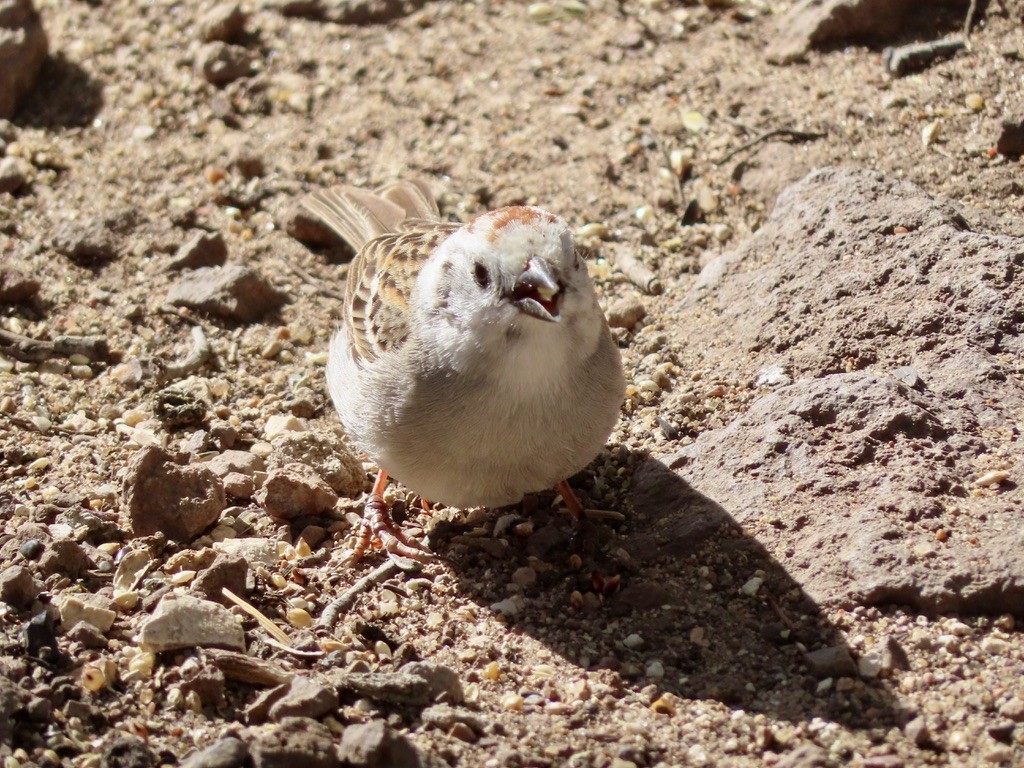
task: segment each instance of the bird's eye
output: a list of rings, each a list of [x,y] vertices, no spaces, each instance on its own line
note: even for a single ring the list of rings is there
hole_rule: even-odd
[[[476,262],[474,268],[474,277],[477,284],[480,288],[487,288],[490,284],[491,280],[489,271],[482,262]]]

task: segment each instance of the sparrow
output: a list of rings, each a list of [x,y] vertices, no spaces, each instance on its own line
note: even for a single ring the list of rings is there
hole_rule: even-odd
[[[618,418],[626,389],[621,358],[601,309],[587,267],[564,219],[535,206],[509,206],[483,214],[464,224],[444,221],[426,181],[396,181],[373,191],[347,186],[314,192],[301,205],[346,241],[356,254],[349,267],[341,323],[330,345],[327,367],[328,389],[344,428],[357,447],[379,467],[353,557],[360,557],[374,536],[392,558],[434,559],[424,545],[405,536],[393,519],[382,495],[391,476],[425,500],[458,508],[503,506],[519,502],[525,494],[556,486],[578,525],[584,512],[566,479],[586,467],[601,451]]]

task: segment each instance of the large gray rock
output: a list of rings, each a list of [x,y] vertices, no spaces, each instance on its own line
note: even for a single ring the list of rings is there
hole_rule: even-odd
[[[1024,612],[1024,530],[1019,521],[1021,491],[1013,482],[980,489],[974,482],[984,470],[1023,464],[1020,445],[1005,428],[1024,407],[1024,386],[1012,374],[1024,349],[1024,239],[974,233],[960,214],[911,185],[864,171],[822,169],[785,192],[765,227],[734,252],[707,266],[683,304],[688,311],[702,316],[689,340],[710,349],[708,363],[754,382],[760,369],[779,365],[795,382],[768,388],[731,424],[703,432],[694,443],[664,460],[678,475],[653,462],[636,473],[634,499],[640,520],[659,513],[667,522],[633,537],[629,546],[638,557],[693,551],[714,530],[733,519],[757,539],[814,601],[834,604],[899,603],[934,612]]]
[[[217,603],[182,594],[170,594],[163,598],[152,616],[143,623],[139,635],[140,643],[156,652],[182,648],[215,647],[245,651],[244,630],[228,609]]]
[[[47,54],[48,47],[46,35],[39,15],[30,0],[0,0],[0,118],[7,118],[13,115],[21,99],[33,86]]]
[[[253,322],[286,302],[287,295],[273,286],[261,275],[251,268],[241,265],[227,265],[216,267],[206,267],[194,270],[179,278],[169,289],[167,300],[173,305],[186,307],[220,317],[241,322]]]

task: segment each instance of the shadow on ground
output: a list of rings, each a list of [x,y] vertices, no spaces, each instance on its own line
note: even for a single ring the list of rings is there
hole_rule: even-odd
[[[104,106],[102,84],[81,67],[58,54],[47,58],[37,79],[35,88],[24,97],[19,111],[13,121],[20,126],[53,130],[88,126]]]
[[[886,728],[902,720],[896,698],[882,681],[859,678],[840,632],[760,543],[744,534],[725,508],[695,490],[657,459],[636,455],[626,521],[613,530],[607,525],[588,523],[584,535],[582,567],[572,572],[566,564],[572,546],[566,521],[542,511],[531,516],[537,531],[522,545],[513,544],[502,558],[482,551],[458,534],[431,543],[460,578],[460,590],[486,608],[509,598],[511,574],[529,563],[539,574],[536,585],[523,589],[519,612],[510,620],[510,631],[532,635],[571,664],[590,670],[615,670],[627,687],[652,695],[668,690],[686,700],[715,700],[732,707],[795,723],[821,717],[852,728]],[[480,579],[481,566],[496,572],[492,578]],[[751,579],[764,579],[757,590]]]

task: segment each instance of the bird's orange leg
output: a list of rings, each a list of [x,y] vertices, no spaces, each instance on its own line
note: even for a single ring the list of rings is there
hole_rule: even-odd
[[[351,557],[353,561],[361,558],[369,546],[372,538],[376,537],[391,556],[403,557],[420,562],[432,562],[435,556],[421,544],[406,537],[392,518],[390,507],[383,497],[388,481],[388,474],[383,470],[379,470],[377,477],[365,506],[361,529]]]
[[[585,520],[585,513],[582,505],[575,493],[569,485],[567,480],[563,480],[557,484],[556,489],[561,495],[570,513],[572,524],[574,528],[579,528]]]

